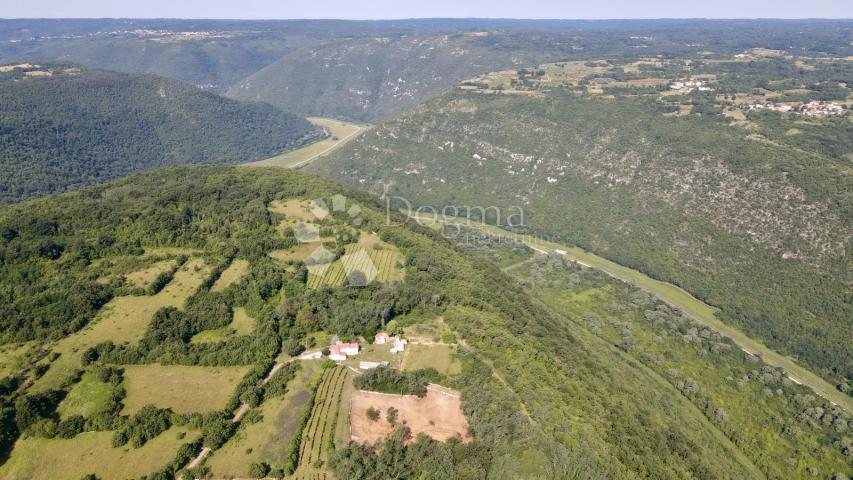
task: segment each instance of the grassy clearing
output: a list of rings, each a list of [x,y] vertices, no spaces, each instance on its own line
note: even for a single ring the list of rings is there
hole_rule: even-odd
[[[346,367],[334,367],[326,370],[317,392],[317,397],[308,422],[303,433],[300,448],[299,465],[295,474],[298,477],[308,477],[329,472],[324,469],[313,466],[319,461],[327,463],[331,444],[334,440],[341,393],[348,375]]]
[[[440,342],[443,334],[449,330],[442,317],[438,316],[429,321],[420,321],[409,326],[404,327],[404,337],[413,343],[435,343]]]
[[[270,465],[279,465],[285,457],[299,426],[301,414],[311,396],[311,385],[322,372],[321,362],[301,362],[301,367],[295,378],[289,383],[287,393],[282,397],[267,401],[260,407],[263,419],[242,429],[222,447],[214,452],[210,458],[206,460],[206,465],[210,467],[214,478],[246,477],[251,463],[265,462]]]
[[[141,256],[144,258],[150,257],[171,256],[179,256],[184,255],[191,256],[196,255],[201,253],[201,250],[189,248],[175,247],[156,247],[154,248],[145,248],[145,253]]]
[[[124,277],[128,284],[133,287],[148,288],[161,273],[167,272],[173,269],[175,265],[175,260],[164,260],[162,261],[156,262],[144,269],[128,273]]]
[[[79,382],[75,384],[68,394],[58,406],[58,411],[61,418],[67,418],[74,415],[81,415],[87,418],[106,410],[109,398],[112,391],[112,386],[108,383],[100,381],[90,374],[84,374]]]
[[[249,270],[249,262],[242,259],[236,259],[231,264],[220,276],[214,284],[211,289],[214,292],[222,291],[245,276]]]
[[[171,365],[166,366],[156,365],[134,365],[125,367],[124,384],[127,393],[122,414],[133,414],[146,405],[152,404],[160,408],[170,408],[177,413],[206,412],[220,410],[225,407],[236,386],[250,367],[208,367]]]
[[[445,375],[456,375],[461,373],[461,364],[455,357],[457,347],[455,345],[435,344],[426,345],[420,344],[410,344],[405,351],[402,366],[403,371],[417,370],[428,368],[433,368]]]
[[[212,343],[226,340],[235,336],[247,336],[253,334],[257,324],[257,320],[247,314],[245,309],[241,307],[234,308],[234,314],[232,322],[227,326],[217,329],[202,331],[192,337],[191,343]]]
[[[269,204],[267,208],[269,212],[282,215],[291,220],[311,221],[315,220],[315,216],[310,212],[308,200],[296,199],[289,199],[285,201],[274,200]]]
[[[355,138],[365,130],[368,126],[337,120],[318,117],[307,118],[313,124],[324,129],[328,134],[327,138],[296,150],[290,151],[264,160],[248,163],[243,166],[262,167],[270,167],[268,166],[291,168],[299,168],[343,145],[349,141]]]
[[[183,444],[195,439],[199,434],[182,427],[173,427],[147,443],[143,447],[136,449],[128,447],[112,448],[110,443],[114,432],[93,432],[81,434],[71,439],[24,438],[17,441],[8,461],[0,467],[0,478],[37,480],[78,479],[92,472],[103,480],[134,478],[146,475],[155,471],[174,459],[177,449]]]
[[[0,346],[0,378],[17,373],[24,367],[25,358],[30,350],[36,343],[34,342],[26,342],[24,343],[18,343],[8,344]]]
[[[320,242],[313,242],[309,243],[303,243],[286,250],[275,250],[270,252],[269,256],[274,259],[282,262],[295,261],[300,262],[305,260],[313,252],[322,245]]]
[[[116,297],[103,308],[94,322],[78,332],[59,340],[52,350],[61,355],[53,363],[47,373],[36,382],[33,389],[39,391],[58,387],[76,369],[81,367],[80,356],[85,349],[105,341],[111,341],[117,344],[128,343],[137,343],[143,336],[154,314],[160,309],[166,307],[182,308],[185,302],[199,287],[210,274],[210,269],[201,258],[192,258],[176,272],[172,281],[156,295]]]

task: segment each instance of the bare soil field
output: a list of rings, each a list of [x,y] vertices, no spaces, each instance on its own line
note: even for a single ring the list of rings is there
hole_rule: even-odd
[[[350,440],[360,443],[365,442],[372,444],[393,431],[394,426],[387,421],[385,417],[388,407],[394,407],[399,411],[398,422],[409,427],[413,437],[422,432],[439,441],[444,441],[459,434],[464,442],[470,440],[467,420],[462,412],[459,393],[437,385],[429,385],[427,395],[423,398],[411,395],[397,395],[357,390],[352,393],[350,405]],[[366,412],[371,406],[381,412],[381,418],[375,421],[369,419]]]

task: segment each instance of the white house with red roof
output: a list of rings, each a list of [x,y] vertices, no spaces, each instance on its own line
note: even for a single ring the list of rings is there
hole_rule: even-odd
[[[346,343],[338,341],[329,347],[330,354],[329,355],[329,359],[336,361],[342,361],[346,360],[348,356],[358,355],[359,351],[359,343]]]

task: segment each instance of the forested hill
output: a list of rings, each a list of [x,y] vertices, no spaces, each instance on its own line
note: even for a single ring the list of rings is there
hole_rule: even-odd
[[[9,202],[67,190],[111,179],[158,166],[182,163],[235,163],[261,159],[300,145],[321,134],[305,119],[264,104],[250,104],[223,98],[179,81],[151,75],[139,75],[83,69],[65,65],[38,65],[23,64],[0,67],[0,202]]]
[[[624,358],[612,345],[591,338],[572,323],[540,306],[494,264],[460,252],[430,229],[401,226],[399,217],[389,226],[378,202],[366,194],[349,191],[326,180],[285,169],[251,169],[217,166],[179,166],[136,175],[87,189],[0,208],[0,342],[31,340],[45,345],[82,345],[78,352],[63,350],[15,371],[0,393],[0,456],[11,447],[10,462],[0,467],[0,477],[14,478],[25,460],[27,444],[56,435],[72,440],[81,431],[98,430],[113,435],[129,422],[116,412],[56,429],[55,406],[35,389],[41,385],[54,386],[53,398],[62,398],[74,383],[74,368],[93,370],[99,366],[74,363],[85,350],[107,364],[236,366],[264,364],[279,354],[282,342],[299,342],[322,330],[348,337],[370,337],[390,319],[409,325],[441,318],[460,340],[461,372],[447,384],[460,390],[473,441],[440,443],[423,436],[379,451],[356,444],[337,450],[330,462],[339,478],[427,478],[436,473],[448,478],[569,478],[581,471],[589,478],[762,478],[755,466],[673,387],[663,383],[639,363]],[[275,228],[288,218],[276,213],[275,204],[321,198],[329,203],[334,194],[345,194],[347,204],[360,206],[359,223],[337,212],[324,218],[322,228],[336,233],[325,243],[340,253],[360,235],[375,235],[402,254],[403,281],[357,287],[339,286],[309,287],[310,274],[301,262],[275,260],[274,254],[298,245],[293,228]],[[140,292],[123,276],[177,251],[192,256],[201,287],[190,293],[181,312],[164,306],[151,322],[111,324],[99,311],[123,301],[159,302],[163,299]],[[176,465],[181,466],[204,444],[218,449],[232,435],[245,435],[231,420],[235,407],[197,419],[202,437]],[[246,306],[258,320],[254,333],[211,344],[197,344],[190,340],[196,333],[229,324],[232,308]],[[234,258],[249,264],[246,275],[223,292],[210,288]],[[65,475],[53,465],[37,465],[47,479]],[[163,475],[147,478],[175,478],[170,465]],[[127,332],[138,327],[140,339]],[[94,327],[102,336],[88,336]],[[802,437],[812,442],[810,429]],[[797,450],[813,451],[798,443]]]
[[[838,383],[853,379],[850,334],[853,325],[849,285],[851,224],[850,123],[846,112],[814,118],[804,114],[750,111],[739,99],[758,82],[809,81],[813,89],[801,89],[799,102],[817,102],[836,69],[853,69],[853,63],[820,64],[818,60],[773,58],[762,60],[736,60],[690,71],[714,80],[706,90],[684,93],[666,85],[682,73],[677,65],[659,61],[655,71],[645,73],[632,64],[570,62],[546,65],[540,69],[487,75],[422,104],[411,112],[385,123],[310,167],[316,173],[407,198],[417,206],[496,206],[506,213],[511,205],[525,208],[525,225],[535,233],[554,236],[684,288],[721,311],[722,318]],[[815,63],[811,79],[793,69],[795,61]],[[832,98],[845,99],[850,91],[839,88]],[[777,98],[790,94],[775,86]]]

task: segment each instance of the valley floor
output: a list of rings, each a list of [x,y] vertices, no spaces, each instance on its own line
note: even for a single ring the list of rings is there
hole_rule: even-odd
[[[286,152],[267,159],[245,164],[244,166],[262,167],[275,166],[289,168],[300,168],[342,146],[355,138],[367,129],[368,125],[347,122],[333,119],[318,117],[313,117],[308,119],[313,124],[324,129],[328,134],[326,138],[298,149]]]

